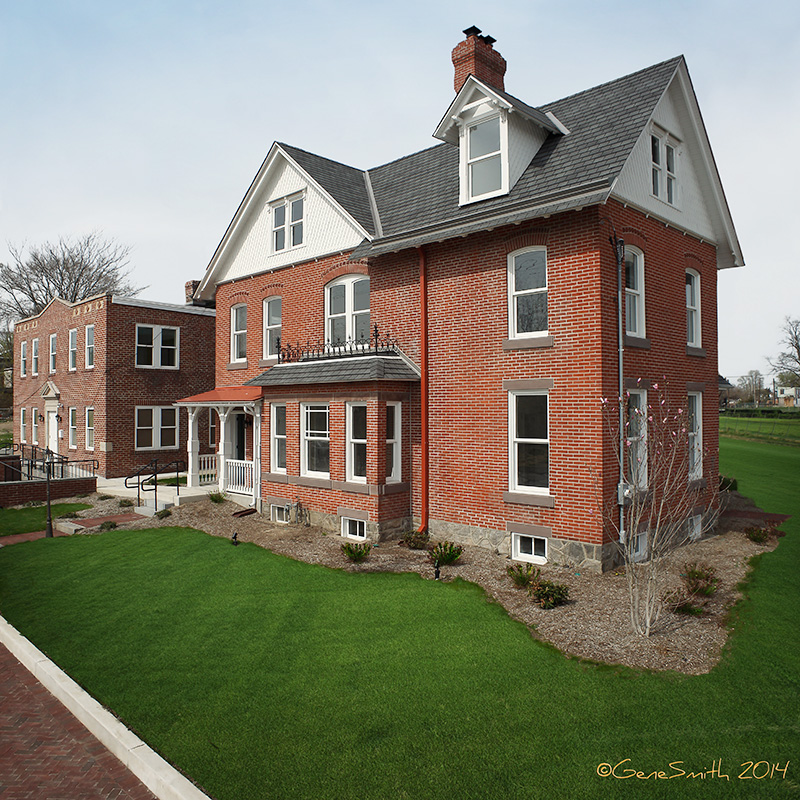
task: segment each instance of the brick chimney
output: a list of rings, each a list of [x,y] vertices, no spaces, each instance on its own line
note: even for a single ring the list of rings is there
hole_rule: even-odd
[[[186,304],[194,304],[194,295],[201,282],[200,280],[192,280],[185,283],[185,300]]]
[[[487,35],[481,35],[481,30],[473,26],[463,31],[467,38],[459,43],[453,50],[451,57],[455,69],[454,86],[456,93],[460,90],[469,74],[473,75],[484,83],[493,88],[504,90],[504,76],[507,66],[506,60],[491,46],[496,40]]]

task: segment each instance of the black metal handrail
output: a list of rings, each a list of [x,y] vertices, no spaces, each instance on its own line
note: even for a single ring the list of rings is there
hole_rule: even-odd
[[[154,492],[154,506],[157,511],[157,496],[158,476],[174,470],[175,476],[176,493],[179,497],[180,491],[179,473],[187,468],[185,462],[177,460],[159,465],[158,459],[154,459],[138,469],[133,473],[125,478],[124,484],[126,488],[134,488],[128,481],[136,480],[137,496],[137,505],[141,506],[141,492]]]
[[[376,324],[372,336],[355,339],[339,340],[335,341],[327,340],[308,341],[304,344],[299,343],[294,345],[281,345],[280,338],[277,339],[278,351],[278,363],[289,363],[294,362],[394,352],[397,346],[397,340],[385,334],[380,334]]]

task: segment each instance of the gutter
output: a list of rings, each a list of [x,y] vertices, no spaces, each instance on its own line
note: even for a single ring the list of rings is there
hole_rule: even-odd
[[[421,447],[420,490],[421,495],[420,508],[420,525],[418,530],[422,532],[428,530],[429,516],[429,432],[428,417],[429,411],[428,378],[428,334],[427,275],[426,255],[424,247],[420,246],[417,250],[419,258],[420,308],[420,442]]]

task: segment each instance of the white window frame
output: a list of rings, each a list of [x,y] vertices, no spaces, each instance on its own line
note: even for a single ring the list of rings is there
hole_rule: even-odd
[[[697,541],[701,536],[703,531],[702,522],[702,515],[698,514],[690,515],[687,520],[687,532],[689,541]]]
[[[346,478],[347,482],[366,484],[367,480],[367,433],[366,429],[364,438],[356,438],[354,434],[353,415],[356,409],[363,409],[365,430],[367,426],[367,404],[363,402],[347,402],[346,407]],[[364,476],[355,474],[356,448],[363,448],[364,454]]]
[[[57,339],[57,334],[55,333],[49,335],[49,374],[55,374],[56,372]]]
[[[134,450],[139,451],[172,450],[179,450],[179,417],[175,406],[136,406],[134,417]],[[140,431],[150,430],[152,444],[148,446],[139,446],[138,441]],[[152,422],[150,426],[140,424],[140,411],[152,411]],[[167,445],[163,444],[164,430],[174,430],[175,444]],[[174,425],[164,425],[164,412],[174,412]]]
[[[477,117],[467,120],[463,120],[460,126],[460,147],[461,179],[460,206],[502,195],[507,194],[509,189],[508,136],[507,114],[501,112]],[[472,129],[494,120],[498,121],[500,145],[498,150],[472,157],[470,151]],[[479,194],[473,193],[472,166],[495,158],[499,159],[500,171],[500,188]]]
[[[31,373],[33,376],[37,376],[39,372],[39,338],[34,338],[31,343]]]
[[[686,285],[686,292],[687,346],[699,348],[702,346],[701,323],[701,309],[700,276],[696,270],[692,269],[686,269],[685,273]],[[690,281],[692,285],[692,290],[690,293]],[[694,295],[693,299],[690,294]]]
[[[279,524],[288,524],[290,521],[290,511],[287,509],[288,503],[284,505],[280,504],[270,504],[270,521]]]
[[[32,407],[31,412],[31,443],[38,446],[39,440],[39,430],[38,409]]]
[[[347,517],[341,517],[341,535],[345,538],[358,541],[365,541],[367,537],[366,534],[366,520]]]
[[[678,177],[679,142],[665,131],[653,128],[650,135],[651,194],[655,197],[672,206],[677,206],[679,186]]]
[[[649,534],[646,529],[638,532],[629,534],[633,537],[633,543],[631,553],[633,561],[637,563],[646,561],[648,557]]]
[[[548,390],[522,390],[518,391],[509,391],[508,430],[509,438],[509,491],[541,495],[549,495],[550,487],[550,474],[551,470],[550,449],[549,394]],[[517,399],[526,396],[545,397],[546,411],[547,438],[522,438],[517,435]],[[518,446],[524,444],[545,445],[547,449],[547,481],[545,486],[539,487],[519,483],[518,464]]]
[[[20,408],[20,440],[23,444],[27,442],[27,410],[24,406]]]
[[[27,377],[28,359],[28,341],[22,341],[20,348],[20,377]]]
[[[626,335],[639,338],[645,338],[646,334],[645,313],[645,261],[643,251],[636,246],[625,245],[624,279],[625,287],[625,329]],[[635,268],[637,288],[629,288],[627,275],[628,271],[627,263],[629,253],[636,257]],[[636,324],[632,325],[629,309],[632,304],[635,309]]]
[[[366,281],[369,289],[370,279],[368,275],[358,274],[349,274],[332,281],[325,286],[325,342],[334,347],[352,343],[368,347],[371,338],[370,323],[370,308],[369,303],[366,309],[355,309],[355,285],[362,281]],[[332,313],[331,294],[334,288],[344,286],[345,307],[343,312]],[[332,330],[334,322],[344,318],[345,326],[345,338],[334,340]],[[358,339],[356,334],[357,318],[365,316],[367,317],[366,336]]]
[[[231,363],[242,363],[247,361],[247,321],[248,311],[246,303],[238,303],[231,307],[230,316],[230,326],[231,332],[230,351]],[[237,311],[243,308],[245,316],[243,328],[237,328]],[[240,341],[243,345],[242,349],[245,355],[239,356],[238,354]]]
[[[77,407],[70,407],[68,410],[68,445],[69,449],[77,449]]]
[[[526,338],[544,336],[548,335],[549,322],[548,311],[548,279],[547,250],[546,246],[532,246],[517,250],[507,255],[508,313],[509,338]],[[544,286],[531,289],[521,290],[516,290],[516,258],[532,252],[544,252],[545,264],[545,275]],[[534,331],[519,331],[517,324],[518,319],[517,308],[520,298],[531,296],[544,293],[545,301],[545,314],[548,318],[548,322],[543,329]]]
[[[94,369],[95,343],[95,324],[85,325],[85,369]]]
[[[287,409],[286,404],[280,403],[275,403],[270,405],[270,472],[277,474],[286,474],[287,440],[286,430],[287,416]],[[284,425],[284,431],[282,435],[278,433],[278,409],[283,409]],[[279,467],[279,444],[282,440],[284,444],[284,467]]]
[[[301,440],[301,476],[312,477],[326,479],[330,479],[330,471],[316,471],[309,468],[308,448],[311,442],[315,441],[327,443],[329,464],[330,464],[330,408],[328,403],[300,403]],[[325,432],[311,430],[308,424],[311,413],[320,413],[324,410],[326,415],[327,423]]]
[[[703,445],[702,418],[702,392],[687,392],[687,445],[689,449],[689,481],[700,480],[703,476],[703,454],[702,449]]]
[[[648,413],[647,398],[647,391],[642,389],[632,389],[627,392],[628,401],[627,406],[625,438],[626,450],[628,456],[626,467],[630,484],[640,490],[648,488],[648,455],[647,422]],[[633,435],[631,421],[634,417],[639,421],[640,427],[637,433]],[[631,409],[632,404],[638,409],[638,414],[634,414]],[[634,466],[634,458],[636,458],[636,466]],[[635,403],[629,402],[635,399]]]
[[[208,417],[209,447],[214,448],[217,444],[217,411],[213,408],[208,408]]]
[[[85,450],[92,451],[95,449],[95,432],[94,407],[87,407],[85,410]]]
[[[135,355],[135,367],[141,369],[179,370],[180,366],[180,328],[176,326],[166,326],[142,323],[136,323]],[[139,331],[150,328],[151,334],[151,344],[139,344]],[[175,343],[174,347],[165,346],[163,342],[163,335],[165,331],[173,331],[175,335]],[[140,349],[149,350],[151,363],[140,363]],[[174,350],[174,364],[163,364],[164,354]]]
[[[387,415],[386,434],[386,447],[387,451],[386,462],[386,483],[396,483],[402,481],[402,404],[398,401],[386,402]],[[394,421],[393,430],[389,430],[388,411],[391,407],[393,409]],[[392,449],[392,459],[388,455],[388,449],[391,445]]]
[[[274,358],[278,356],[280,344],[282,324],[282,296],[271,296],[263,300],[262,307],[263,332],[262,351],[264,359]],[[271,324],[269,322],[269,306],[278,303],[279,313],[279,322]],[[273,344],[273,337],[275,340]]]
[[[272,213],[271,238],[272,253],[278,253],[302,247],[305,240],[305,215],[306,209],[305,192],[287,196],[270,204]],[[300,217],[294,217],[298,208],[300,209]]]
[[[541,565],[547,563],[548,557],[548,538],[543,536],[513,532],[511,534],[512,552],[511,556],[512,560]],[[522,538],[531,540],[531,553],[523,552],[520,546]],[[537,543],[543,543],[544,551],[544,555],[537,555],[536,550],[542,548],[537,548]]]
[[[73,329],[69,329],[68,336],[68,371],[72,372],[77,370],[77,328]]]

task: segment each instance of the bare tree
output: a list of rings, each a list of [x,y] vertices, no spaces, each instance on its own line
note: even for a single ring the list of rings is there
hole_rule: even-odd
[[[623,476],[615,501],[604,505],[603,513],[607,524],[615,533],[626,572],[630,605],[630,621],[633,632],[648,637],[662,613],[666,577],[665,558],[688,540],[698,538],[716,523],[717,513],[716,486],[712,491],[710,501],[700,480],[703,472],[703,453],[700,433],[699,406],[690,395],[686,404],[673,408],[668,405],[666,387],[654,383],[650,391],[632,390],[616,401],[603,401],[607,429]],[[620,405],[623,428],[620,432]]]
[[[8,245],[14,262],[0,265],[0,314],[8,321],[38,314],[55,296],[72,303],[95,295],[108,292],[132,296],[142,291],[127,280],[130,273],[128,268],[130,249],[104,237],[98,232],[93,232],[75,239],[61,236],[56,243],[47,242],[25,248]]]
[[[793,376],[794,380],[800,382],[800,318],[793,319],[787,316],[781,328],[783,335],[782,344],[786,349],[774,359],[768,359],[771,366],[776,372]]]
[[[769,398],[769,391],[764,389],[764,378],[762,374],[759,370],[750,370],[746,375],[740,376],[737,385],[741,392],[741,399],[745,402],[751,402],[756,405],[762,402],[768,402]]]

